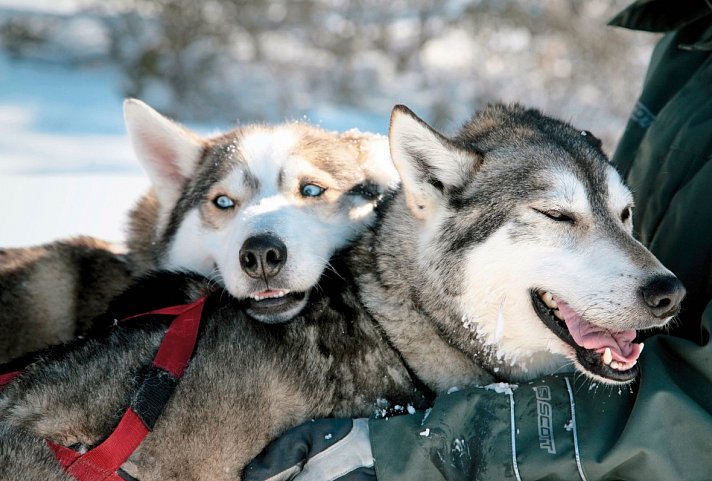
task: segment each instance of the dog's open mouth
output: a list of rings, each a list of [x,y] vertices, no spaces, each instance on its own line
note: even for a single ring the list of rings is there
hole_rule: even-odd
[[[633,329],[614,331],[590,323],[572,309],[566,303],[549,292],[540,290],[536,291],[532,290],[531,295],[534,308],[545,325],[561,339],[575,350],[577,359],[583,368],[598,376],[614,382],[629,382],[638,374],[637,360],[643,348],[643,343],[633,343],[637,332]]]
[[[307,292],[293,292],[286,289],[267,289],[265,290],[253,293],[249,296],[247,310],[248,314],[259,321],[267,323],[279,323],[288,321],[299,313],[305,307],[307,300]]]

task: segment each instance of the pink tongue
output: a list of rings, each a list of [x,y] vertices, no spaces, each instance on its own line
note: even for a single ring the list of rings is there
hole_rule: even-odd
[[[571,309],[567,304],[558,298],[554,298],[570,333],[577,344],[587,349],[594,350],[602,354],[606,347],[610,348],[613,360],[620,362],[629,363],[637,360],[642,349],[641,345],[632,342],[636,336],[636,331],[632,329],[620,331],[610,331],[588,322]]]

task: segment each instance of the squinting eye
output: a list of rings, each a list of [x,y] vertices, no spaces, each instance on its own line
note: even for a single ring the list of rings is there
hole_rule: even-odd
[[[225,195],[219,195],[213,200],[213,204],[220,209],[229,209],[234,207],[235,205],[234,201],[229,197]]]
[[[561,222],[575,223],[575,220],[573,216],[557,210],[545,210],[533,209],[536,211],[554,221]]]
[[[326,189],[319,186],[315,184],[304,184],[301,188],[300,192],[302,196],[307,197],[319,197],[324,193]]]

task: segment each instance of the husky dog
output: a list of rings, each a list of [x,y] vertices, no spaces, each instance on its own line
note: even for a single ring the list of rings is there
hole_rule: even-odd
[[[130,282],[131,274],[125,253],[112,244],[88,237],[78,237],[35,247],[0,249],[0,362],[43,347],[70,339],[89,328],[93,318],[107,310],[110,300],[124,289]]]
[[[357,238],[374,219],[374,206],[385,191],[398,183],[398,176],[390,161],[385,137],[353,131],[341,134],[325,131],[299,122],[274,126],[252,125],[209,139],[201,139],[134,99],[125,102],[126,125],[135,151],[151,180],[153,188],[138,204],[130,216],[128,247],[138,275],[153,269],[189,270],[213,278],[237,299],[249,299],[249,314],[264,322],[283,322],[305,307],[310,289],[316,284],[332,254]]]
[[[334,258],[335,272],[326,271],[305,308],[288,323],[263,323],[248,298],[239,301],[219,291],[209,296],[203,312],[202,334],[188,369],[152,431],[122,468],[140,481],[183,479],[237,480],[246,463],[284,429],[313,417],[368,415],[381,398],[402,405],[423,406],[429,389],[439,393],[454,385],[486,384],[494,380],[520,381],[573,365],[582,373],[613,384],[632,380],[641,346],[632,342],[636,330],[662,325],[676,313],[685,289],[630,233],[631,196],[591,135],[532,110],[495,104],[474,117],[454,139],[441,136],[403,106],[394,108],[390,131],[391,154],[402,179],[401,189],[388,198],[376,223],[344,257]],[[43,355],[0,395],[0,480],[66,479],[43,439],[85,450],[101,442],[116,423],[164,333],[159,321],[147,321],[118,328],[105,338],[77,342],[61,353]],[[149,308],[167,293],[182,300],[208,281],[168,274],[152,279],[116,302],[119,308]]]
[[[636,361],[644,345],[634,342],[636,331],[662,327],[678,313],[685,291],[681,282],[632,236],[633,196],[602,151],[600,141],[591,134],[519,106],[495,105],[477,114],[452,140],[440,135],[405,108],[395,108],[390,129],[392,157],[401,176],[402,192],[385,212],[377,235],[369,235],[359,244],[360,264],[376,266],[357,275],[362,300],[403,355],[409,366],[428,384],[442,387],[467,382],[458,366],[472,361],[494,378],[518,382],[571,367],[605,383],[630,382],[637,374]]]
[[[114,266],[120,259],[109,256],[105,248],[93,250],[92,271],[75,264],[73,250],[49,246],[39,250],[52,252],[52,258],[18,250],[13,256],[33,260],[19,271],[15,262],[0,271],[0,327],[14,333],[9,346],[0,345],[0,360],[56,342],[68,340],[84,330],[86,321],[104,312],[112,296],[126,288],[130,280],[155,269],[191,270],[209,277],[239,299],[250,299],[250,314],[266,322],[285,321],[305,306],[310,289],[315,285],[332,254],[352,241],[374,220],[373,209],[384,192],[399,182],[389,156],[386,137],[358,132],[334,133],[301,123],[288,123],[274,126],[250,125],[207,139],[201,138],[161,115],[142,102],[132,99],[124,103],[125,121],[136,154],[152,181],[152,189],[138,203],[129,217],[128,253],[123,264],[127,272],[116,275]],[[80,305],[86,316],[73,317],[74,304]],[[82,258],[89,258],[90,250],[82,248]],[[81,277],[83,285],[76,285],[72,279]],[[12,276],[4,274],[12,268]]]

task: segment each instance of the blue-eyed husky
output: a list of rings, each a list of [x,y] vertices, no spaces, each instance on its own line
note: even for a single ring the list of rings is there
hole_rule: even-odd
[[[97,239],[81,238],[28,249],[0,249],[0,332],[6,333],[0,343],[0,361],[55,343],[66,341],[87,330],[93,318],[105,311],[111,298],[128,286],[129,281],[155,269],[169,269],[202,273],[239,299],[250,299],[250,314],[266,322],[282,321],[298,313],[333,253],[351,243],[374,219],[373,209],[385,191],[397,185],[397,174],[389,157],[386,137],[358,132],[335,133],[297,122],[274,125],[247,125],[224,134],[202,138],[156,112],[141,101],[130,99],[124,103],[125,122],[135,153],[151,179],[152,187],[129,215],[128,253]]]
[[[249,313],[263,322],[279,322],[290,318],[304,307],[309,292],[319,279],[331,255],[357,238],[374,219],[374,206],[388,188],[396,186],[398,177],[389,157],[386,137],[355,132],[333,133],[300,123],[290,123],[273,126],[251,125],[208,139],[199,138],[137,100],[128,100],[125,104],[126,125],[135,151],[152,182],[153,190],[138,203],[131,215],[128,247],[131,258],[145,271],[149,268],[188,270],[210,277],[238,299],[249,299]]]

